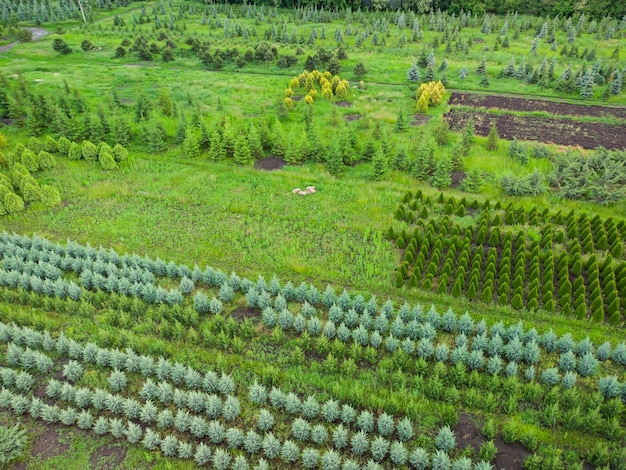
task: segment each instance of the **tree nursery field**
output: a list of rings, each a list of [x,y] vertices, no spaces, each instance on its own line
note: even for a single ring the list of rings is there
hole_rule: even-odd
[[[396,469],[479,470],[626,469],[626,92],[626,7],[618,2],[491,2],[455,0],[290,1],[231,2],[204,0],[0,0],[0,467],[12,469]]]

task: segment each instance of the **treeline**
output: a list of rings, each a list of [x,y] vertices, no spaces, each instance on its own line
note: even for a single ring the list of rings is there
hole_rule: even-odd
[[[570,0],[554,0],[548,1],[530,0],[389,0],[280,0],[280,7],[295,8],[305,6],[310,6],[332,10],[337,9],[370,9],[379,11],[388,10],[409,10],[424,13],[439,10],[457,14],[463,11],[470,11],[476,13],[488,13],[503,14],[515,12],[538,16],[556,16],[565,17],[583,13],[596,18],[601,18],[608,15],[617,18],[622,18],[626,13],[626,3],[607,0],[592,0],[585,2]],[[276,5],[276,0],[257,0],[253,2],[241,0],[233,0],[225,2],[211,2],[234,4],[252,3],[272,6]],[[207,0],[196,0],[206,4]]]

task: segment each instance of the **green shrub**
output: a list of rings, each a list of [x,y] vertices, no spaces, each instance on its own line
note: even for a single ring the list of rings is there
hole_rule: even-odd
[[[104,170],[111,170],[116,168],[117,166],[116,162],[113,156],[108,151],[104,151],[102,152],[101,152],[98,159],[101,166]]]
[[[44,170],[56,167],[56,161],[55,157],[48,152],[44,150],[40,151],[38,156],[40,169]]]
[[[69,147],[67,154],[69,159],[72,160],[78,160],[82,158],[83,156],[81,147],[76,143],[72,142]]]
[[[62,154],[64,155],[68,155],[72,142],[68,139],[67,138],[63,136],[59,138],[57,145],[57,151]]]
[[[547,311],[548,312],[554,312],[556,308],[556,306],[553,298],[550,298],[548,301],[543,304],[543,309]]]
[[[22,190],[22,194],[25,202],[32,202],[41,200],[41,190],[39,186],[35,181],[35,183],[27,182],[24,186]]]
[[[27,437],[26,430],[20,428],[19,423],[14,426],[0,426],[0,467],[6,467],[13,460],[21,456],[27,443]]]
[[[50,136],[46,136],[45,140],[43,144],[42,149],[50,153],[55,153],[59,152],[59,148],[58,144],[56,140]]]
[[[489,283],[483,287],[483,289],[481,295],[481,300],[486,303],[491,303],[493,299],[493,294],[492,287]]]
[[[494,440],[488,440],[483,443],[480,447],[479,454],[479,458],[487,462],[490,462],[494,460],[497,453],[497,449],[493,441]]]
[[[27,148],[31,150],[33,153],[38,154],[42,149],[43,151],[43,146],[41,142],[35,137],[30,137],[30,138],[27,144]]]
[[[39,156],[29,149],[25,149],[22,154],[20,161],[23,166],[30,172],[35,172],[39,170]]]
[[[520,311],[523,307],[523,303],[522,296],[519,294],[515,294],[512,299],[511,302],[511,306],[515,309]]]
[[[435,445],[439,450],[443,450],[444,452],[448,452],[454,448],[456,444],[454,432],[452,430],[449,426],[443,426],[438,432],[435,441]]]
[[[24,202],[22,198],[13,192],[9,192],[5,194],[3,202],[4,210],[9,214],[14,214],[22,211],[25,209]]]
[[[81,150],[82,156],[85,160],[91,161],[95,160],[98,156],[98,148],[90,141],[87,140],[83,142]]]

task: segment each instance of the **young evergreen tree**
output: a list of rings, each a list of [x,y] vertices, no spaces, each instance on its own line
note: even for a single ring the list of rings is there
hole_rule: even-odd
[[[223,160],[225,158],[226,154],[222,138],[220,134],[217,130],[214,130],[211,136],[210,144],[209,148],[208,157],[210,160],[217,161]]]
[[[188,132],[183,142],[182,147],[183,157],[190,159],[197,158],[200,154],[200,147],[199,140],[197,136],[194,132]]]
[[[595,84],[594,79],[594,75],[592,69],[588,69],[582,76],[580,82],[579,92],[581,97],[585,99],[591,98],[593,94],[593,88]]]
[[[326,155],[326,159],[327,167],[331,175],[338,177],[342,175],[345,171],[345,167],[341,153],[341,150],[338,142],[333,141],[327,150]]]
[[[450,175],[452,167],[450,159],[446,157],[441,157],[437,162],[435,170],[431,180],[431,184],[436,188],[441,189],[450,187],[451,183],[451,177]]]
[[[394,127],[397,132],[405,132],[407,129],[407,123],[402,109],[401,108],[398,114],[396,122]]]
[[[420,81],[421,79],[421,74],[419,69],[416,63],[414,62],[408,70],[407,73],[407,79],[412,82],[415,83]]]
[[[249,128],[247,138],[252,158],[256,160],[263,158],[264,156],[263,148],[259,132],[257,127],[253,122]]]
[[[497,150],[497,149],[499,145],[499,137],[495,121],[492,121],[490,129],[488,136],[487,145],[487,149],[490,150]]]
[[[390,169],[390,165],[389,161],[387,157],[384,153],[381,146],[375,152],[372,161],[373,168],[372,169],[372,178],[377,181],[383,180],[389,175]]]

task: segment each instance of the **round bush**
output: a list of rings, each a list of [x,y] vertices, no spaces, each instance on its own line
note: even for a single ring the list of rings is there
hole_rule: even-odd
[[[23,211],[25,207],[23,199],[13,192],[9,192],[5,194],[3,202],[4,210],[9,214],[14,214]]]
[[[117,168],[117,164],[114,158],[111,154],[111,153],[107,151],[102,151],[104,152],[101,152],[98,158],[102,169],[107,170],[111,170]]]
[[[53,207],[61,203],[61,197],[57,189],[47,184],[43,184],[40,188],[40,199],[43,204],[48,207]]]
[[[87,140],[83,142],[81,150],[82,157],[86,160],[95,160],[98,156],[98,148],[91,142]]]

